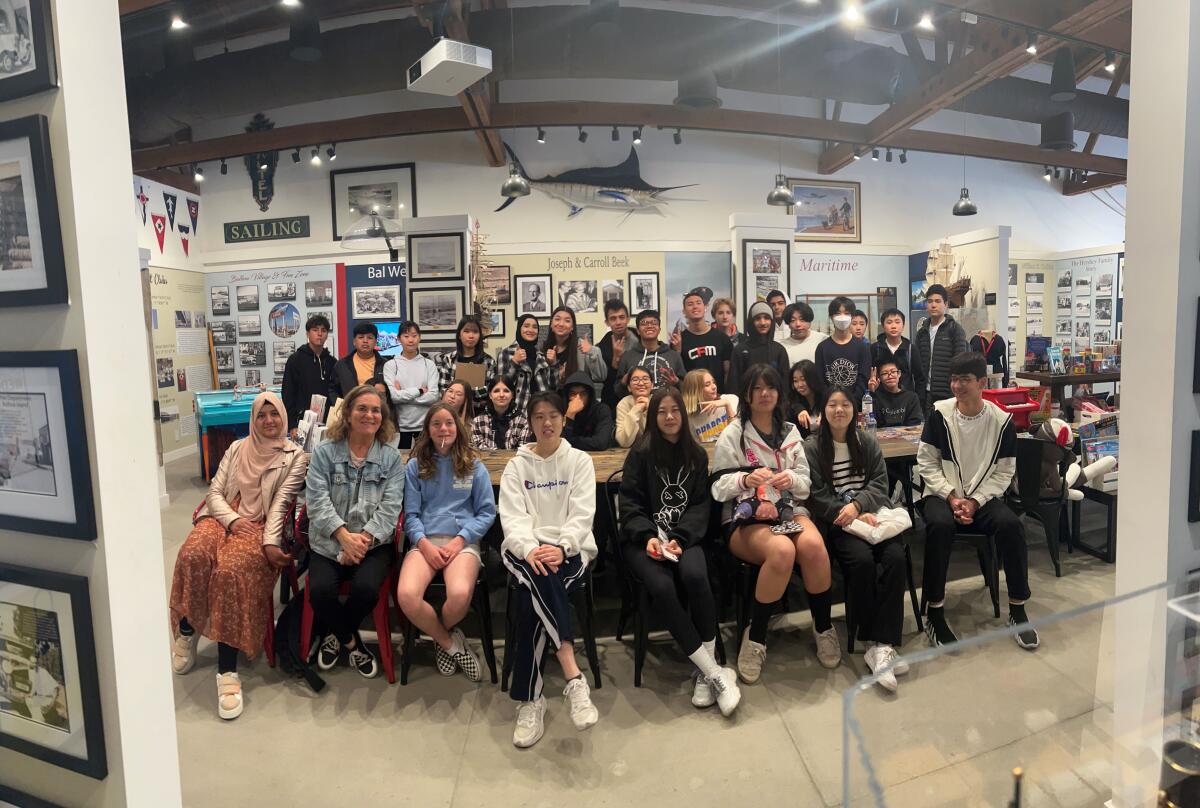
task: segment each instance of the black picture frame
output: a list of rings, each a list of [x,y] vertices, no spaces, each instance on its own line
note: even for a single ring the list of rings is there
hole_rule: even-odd
[[[45,272],[45,285],[37,288],[0,291],[0,307],[14,307],[63,304],[68,302],[68,292],[58,204],[47,118],[41,115],[33,115],[0,123],[0,143],[24,139],[28,141],[30,157],[30,173],[33,179],[39,227],[38,232]]]
[[[97,671],[88,579],[84,577],[0,563],[0,584],[9,583],[66,594],[70,600],[75,656],[75,669],[78,673],[80,697],[84,722],[83,735],[87,752],[87,757],[77,757],[7,733],[0,731],[0,745],[45,762],[99,780],[104,779],[108,773],[98,675]]]
[[[67,458],[70,465],[70,480],[75,516],[73,522],[56,521],[0,512],[0,529],[19,531],[57,537],[90,541],[96,539],[96,526],[94,505],[79,368],[78,356],[75,350],[33,351],[0,352],[0,371],[12,368],[53,368],[57,370],[64,418]]]
[[[741,274],[743,283],[743,294],[741,304],[743,310],[748,311],[750,306],[756,301],[756,289],[752,283],[751,278],[763,273],[755,273],[750,265],[751,263],[747,255],[747,248],[754,245],[772,245],[781,248],[782,262],[779,276],[782,281],[781,285],[773,287],[782,292],[787,300],[791,300],[790,287],[790,275],[792,240],[745,238],[740,241],[740,264],[738,269]]]
[[[7,802],[19,808],[63,808],[59,804],[50,802],[17,790],[8,786],[0,784],[0,802]]]
[[[341,230],[338,225],[338,212],[340,208],[338,202],[337,183],[339,177],[344,178],[351,174],[381,171],[408,171],[410,180],[411,211],[406,211],[405,217],[397,216],[398,219],[418,216],[417,187],[416,168],[414,162],[400,163],[332,170],[329,174],[331,209],[331,230],[333,241],[341,241]]]
[[[541,318],[548,318],[554,307],[553,303],[552,276],[548,274],[525,274],[512,276],[513,287],[511,291],[515,313],[518,318],[526,314]],[[521,282],[525,280],[536,283],[544,291],[544,295],[541,299],[542,305],[541,310],[534,311],[526,308],[525,303],[520,294],[522,289]]]
[[[1193,389],[1193,394],[1200,394],[1200,297],[1197,300],[1197,322],[1195,330],[1194,347]]]
[[[0,77],[0,101],[6,101],[57,88],[57,67],[49,0],[28,0],[31,48],[35,64],[33,69],[8,78]],[[0,56],[0,71],[4,71],[5,57],[9,58],[10,70],[14,60],[7,52]]]
[[[407,276],[410,285],[424,283],[440,284],[445,282],[462,281],[466,279],[468,259],[465,249],[465,243],[462,232],[443,232],[441,233],[420,233],[409,235],[406,242]],[[418,260],[418,245],[423,241],[444,240],[455,240],[455,270],[451,274],[421,275]]]
[[[456,331],[458,323],[467,312],[467,293],[464,287],[455,285],[443,286],[414,286],[410,284],[407,288],[408,318],[417,323],[420,328],[423,343],[427,334],[436,342],[439,336],[453,336]],[[454,316],[451,321],[444,325],[432,325],[420,322],[417,300],[432,293],[453,295],[456,299],[456,308]]]
[[[1200,430],[1192,430],[1191,437],[1188,492],[1188,523],[1200,522]]]

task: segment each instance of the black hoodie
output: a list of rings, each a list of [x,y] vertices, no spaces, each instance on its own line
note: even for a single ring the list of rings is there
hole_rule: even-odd
[[[926,387],[926,369],[919,362],[915,362],[915,352],[911,342],[907,337],[901,337],[901,344],[895,352],[886,343],[886,334],[880,334],[877,339],[871,346],[872,365],[877,368],[882,360],[894,361],[901,373],[900,384],[902,389],[912,391],[923,397]]]
[[[747,315],[744,324],[745,331],[740,342],[733,350],[728,375],[724,389],[730,393],[742,395],[742,375],[754,364],[769,364],[777,369],[786,388],[790,386],[790,371],[788,354],[785,347],[774,340],[774,328],[766,335],[760,335],[755,331],[752,319]]]
[[[334,377],[335,358],[323,347],[319,357],[314,353],[309,343],[305,342],[287,359],[282,379],[282,400],[287,411],[288,429],[295,428],[304,411],[308,409],[313,395],[330,396],[330,390]],[[327,409],[333,402],[331,398],[327,402]]]
[[[581,411],[572,419],[566,421],[561,435],[572,447],[585,451],[604,451],[612,446],[615,430],[613,417],[607,406],[595,400],[593,382],[590,376],[584,371],[578,371],[568,377],[563,387],[563,397],[567,398],[571,387],[577,385],[585,388],[586,403]]]

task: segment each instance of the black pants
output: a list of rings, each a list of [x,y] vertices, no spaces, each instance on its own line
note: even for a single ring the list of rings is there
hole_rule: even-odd
[[[994,537],[1005,574],[1009,599],[1025,601],[1029,598],[1027,550],[1023,525],[1014,512],[1001,499],[993,499],[977,510],[971,525],[958,525],[946,499],[930,496],[921,501],[922,514],[926,522],[926,540],[923,587],[927,601],[934,604],[943,600],[953,538],[959,530],[978,532]]]
[[[701,643],[715,639],[716,623],[716,607],[709,580],[707,564],[703,548],[697,545],[685,549],[678,562],[654,560],[646,554],[645,547],[632,543],[624,543],[622,549],[626,564],[646,589],[657,612],[663,616],[671,634],[683,652],[689,656],[699,648]],[[689,604],[686,609],[681,601],[677,584],[681,582]]]
[[[374,610],[379,597],[381,587],[391,568],[394,549],[390,543],[371,549],[358,565],[343,565],[315,553],[310,553],[308,584],[310,601],[314,614],[326,632],[333,633],[343,645],[349,642],[356,634],[364,618]],[[344,582],[349,582],[349,594],[344,604],[339,602],[339,587]],[[388,638],[380,638],[380,642],[387,642]]]
[[[398,449],[411,449],[414,443],[416,438],[420,435],[420,431],[413,432],[399,431],[397,433],[399,438]]]
[[[543,692],[542,659],[547,641],[555,651],[574,640],[570,609],[570,596],[582,583],[587,568],[578,555],[565,557],[557,572],[541,575],[534,571],[529,563],[510,552],[503,552],[502,561],[520,585],[514,592],[513,606],[517,621],[513,652],[514,658],[510,695],[516,701],[535,701]]]
[[[827,541],[846,580],[848,606],[852,613],[859,641],[900,646],[904,614],[904,599],[906,587],[906,565],[903,545],[898,538],[889,539],[874,545],[835,526],[830,526]]]

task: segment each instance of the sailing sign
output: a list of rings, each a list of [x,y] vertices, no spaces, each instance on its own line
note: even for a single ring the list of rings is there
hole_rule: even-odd
[[[237,243],[310,237],[310,216],[293,216],[280,218],[224,223],[224,243]]]

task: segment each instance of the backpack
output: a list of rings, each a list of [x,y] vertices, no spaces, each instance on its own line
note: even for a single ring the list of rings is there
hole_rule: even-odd
[[[274,637],[274,648],[279,669],[291,677],[304,679],[316,694],[321,692],[325,686],[325,682],[300,654],[304,596],[303,589],[300,594],[291,598],[277,619]],[[314,624],[314,636],[310,637],[310,648],[316,648],[317,638]]]

